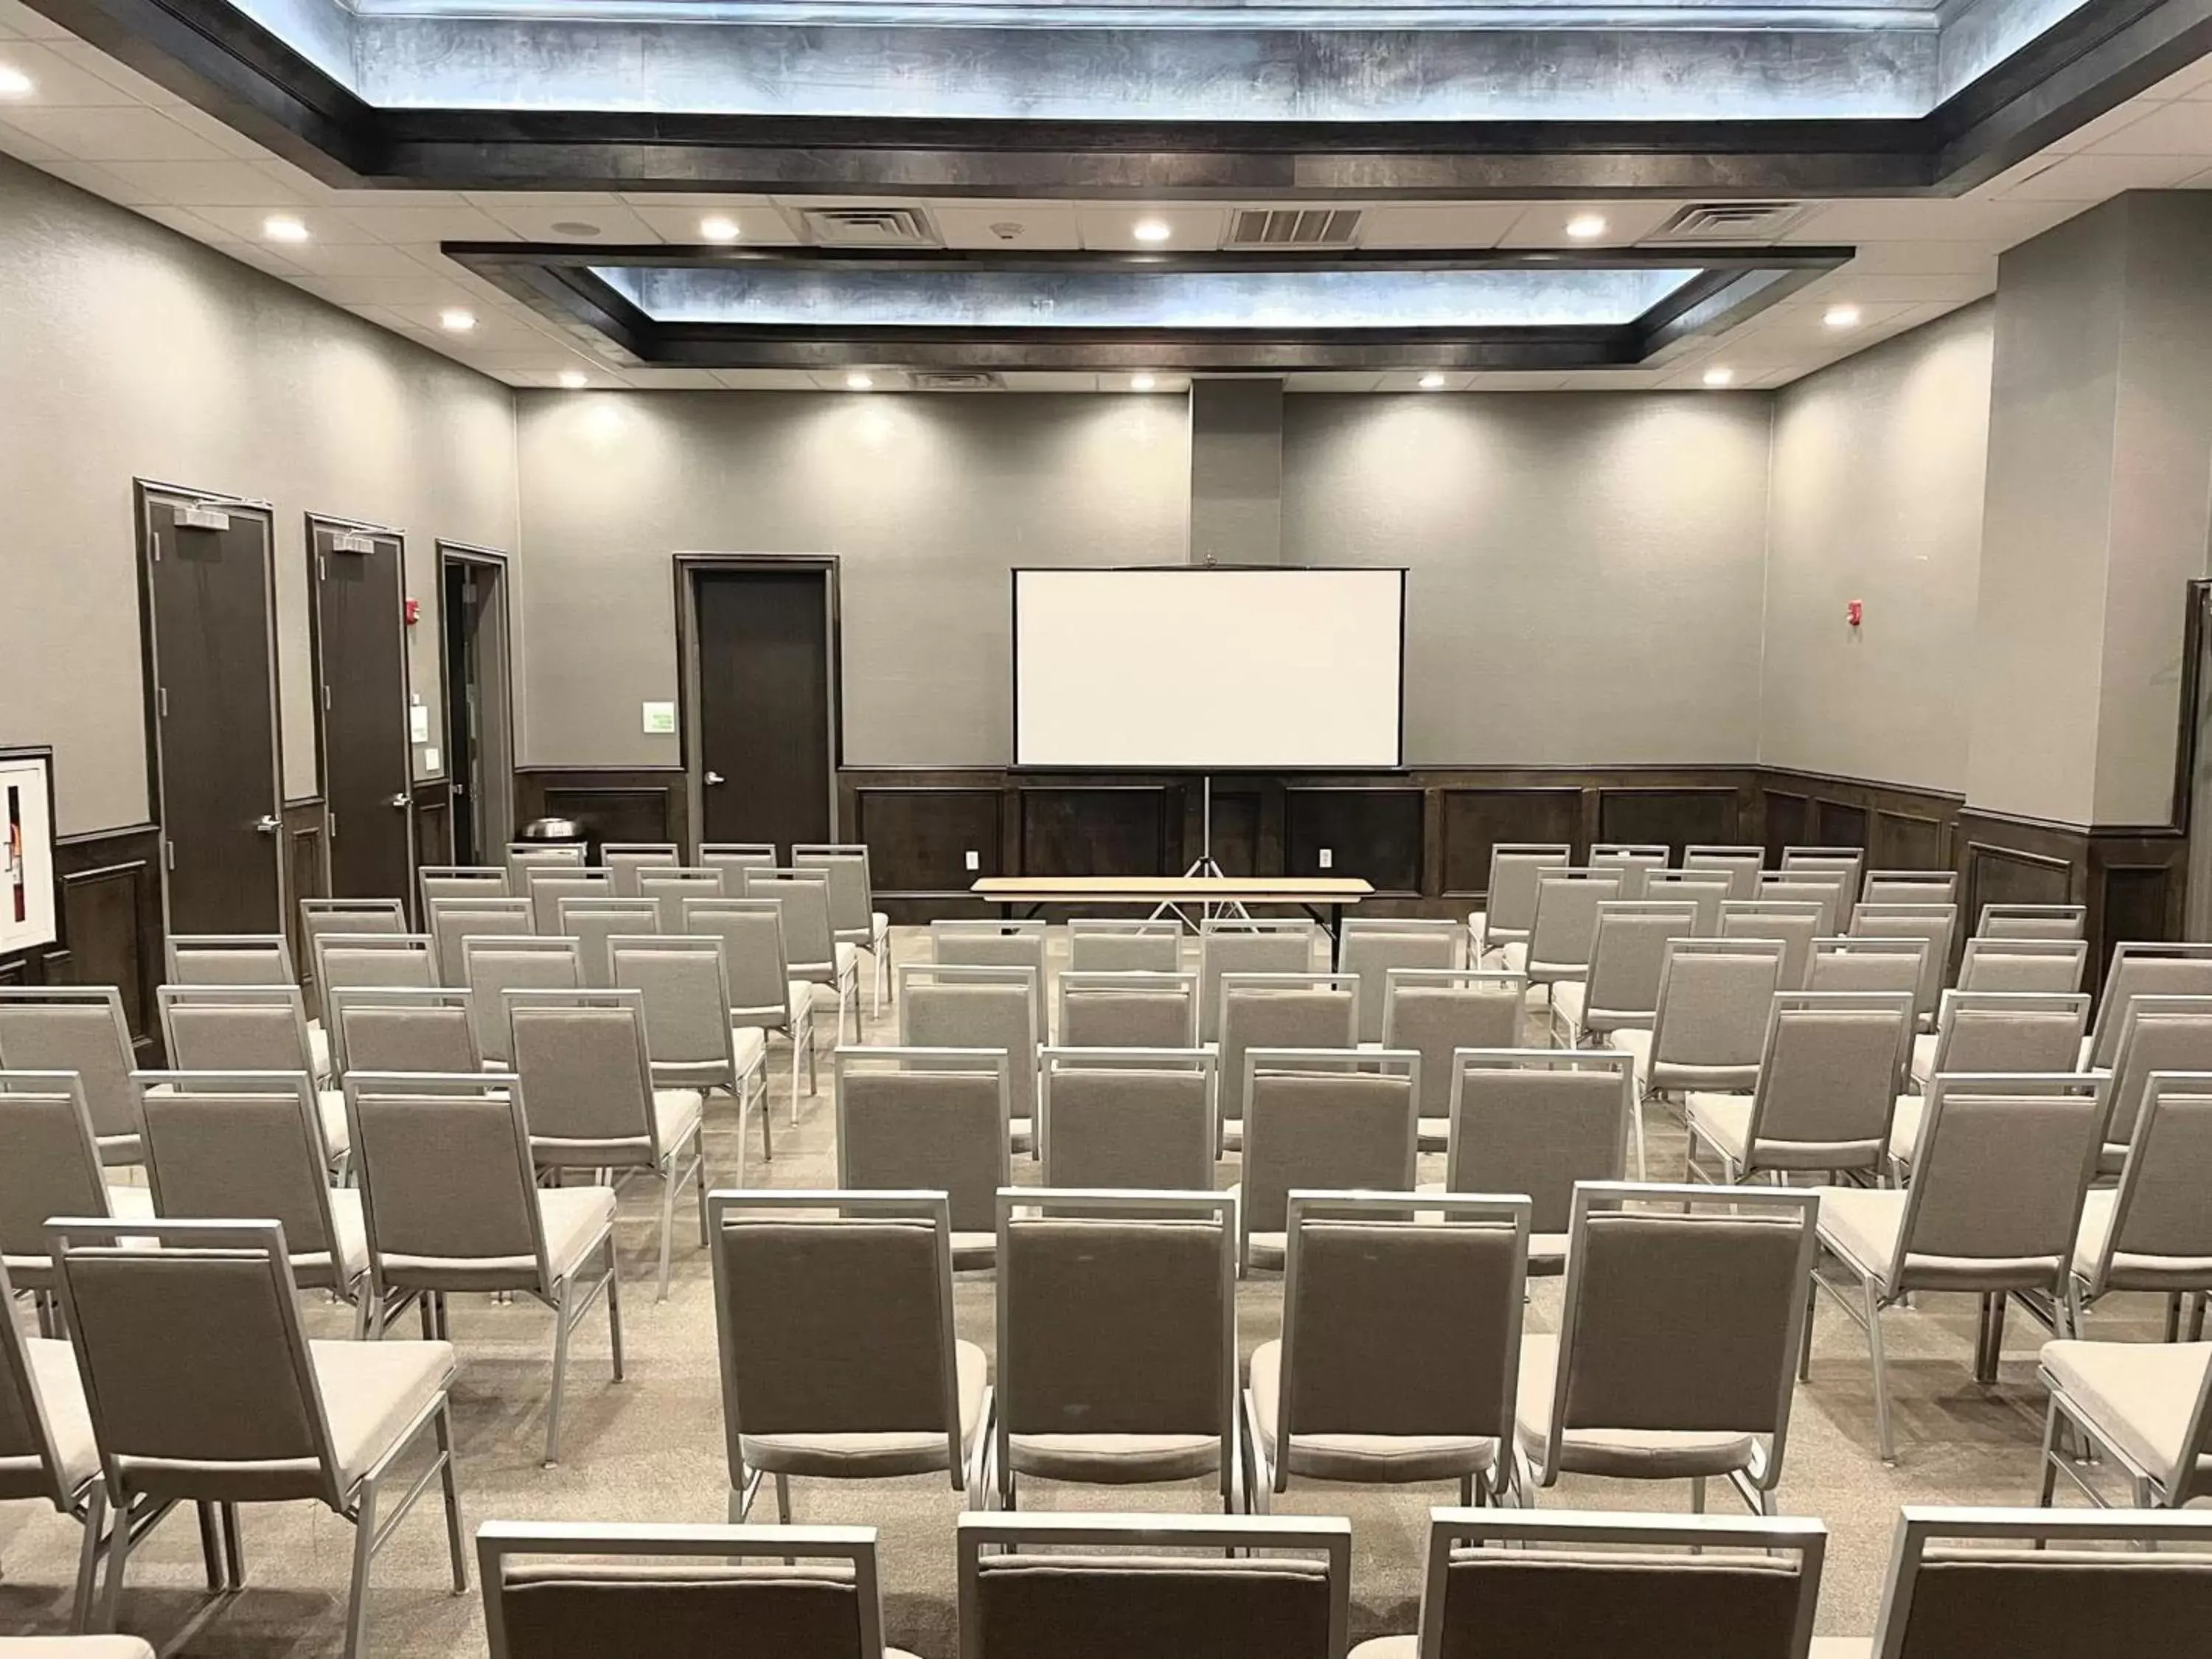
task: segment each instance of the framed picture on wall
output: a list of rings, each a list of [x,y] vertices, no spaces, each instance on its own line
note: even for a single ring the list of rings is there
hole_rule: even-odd
[[[0,748],[0,957],[56,943],[58,938],[54,863],[52,750],[46,749]]]

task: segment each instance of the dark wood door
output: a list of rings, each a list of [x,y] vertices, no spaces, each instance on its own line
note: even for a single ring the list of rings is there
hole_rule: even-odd
[[[398,536],[309,520],[322,770],[332,896],[406,898],[413,890],[414,841],[401,544]]]
[[[172,933],[276,932],[283,918],[280,866],[281,767],[271,644],[271,523],[265,510],[205,505],[149,493],[143,501],[149,726],[153,747],[155,812],[163,832],[167,922]]]
[[[696,574],[696,648],[700,690],[698,731],[704,840],[772,842],[787,857],[791,843],[831,840],[831,664],[829,571],[819,568],[702,570]]]
[[[480,676],[476,642],[476,585],[470,564],[447,557],[441,561],[441,623],[444,632],[446,771],[450,788],[453,862],[465,865],[486,863],[485,850],[478,845],[477,806],[481,787],[480,747],[477,739]]]

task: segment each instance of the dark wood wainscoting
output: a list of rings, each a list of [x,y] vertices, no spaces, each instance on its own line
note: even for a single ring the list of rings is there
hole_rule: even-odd
[[[452,839],[451,786],[447,780],[416,781],[411,787],[414,810],[416,866],[448,865],[453,862]]]
[[[538,817],[569,817],[582,825],[595,845],[605,842],[672,842],[689,848],[691,842],[685,773],[681,767],[610,768],[536,767],[516,769],[514,821],[518,830]]]
[[[55,844],[55,866],[59,890],[58,943],[38,950],[0,957],[0,985],[116,985],[143,1065],[158,1065],[161,1054],[155,992],[164,973],[158,829],[144,824],[62,837]]]

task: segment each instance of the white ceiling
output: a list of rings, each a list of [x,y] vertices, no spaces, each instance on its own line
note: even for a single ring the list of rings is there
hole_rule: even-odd
[[[0,62],[35,82],[29,97],[0,99],[0,149],[515,386],[555,386],[563,373],[586,373],[593,385],[642,387],[842,388],[845,373],[614,368],[576,337],[445,258],[441,240],[616,243],[698,242],[702,217],[732,217],[748,244],[795,243],[799,208],[853,198],[710,195],[501,193],[332,190],[13,0],[0,0]],[[1549,390],[1699,386],[1707,368],[1727,366],[1737,388],[1778,386],[1994,291],[1998,253],[2128,188],[2212,188],[2212,58],[2206,58],[1960,199],[1844,199],[1822,203],[1785,231],[1783,242],[1856,244],[1857,258],[1718,340],[1689,340],[1647,367],[1599,373],[1451,374],[1446,388]],[[1131,248],[1139,218],[1167,220],[1173,249],[1212,248],[1224,234],[1232,206],[927,200],[925,206],[947,245],[963,247]],[[1566,219],[1596,211],[1608,221],[1599,246],[1634,242],[1670,215],[1674,202],[1391,203],[1364,204],[1361,245],[1396,248],[1568,246]],[[1410,389],[1410,373],[1293,374],[1292,391]],[[1029,374],[1007,377],[1019,389],[1118,391],[1126,375]],[[271,244],[262,226],[275,213],[295,216],[311,232],[307,243]],[[1822,319],[1831,305],[1857,306],[1857,326],[1831,329]],[[441,312],[467,309],[477,325],[463,335],[440,327]],[[898,384],[896,374],[877,373],[878,387]]]

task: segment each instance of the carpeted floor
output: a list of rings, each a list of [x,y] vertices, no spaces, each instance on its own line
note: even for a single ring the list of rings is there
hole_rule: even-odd
[[[493,1518],[720,1521],[727,1492],[708,1267],[681,1210],[672,1297],[653,1303],[657,1190],[639,1183],[624,1200],[626,1382],[609,1381],[604,1317],[596,1313],[576,1334],[561,1466],[541,1468],[550,1316],[538,1304],[454,1297],[450,1319],[463,1366],[455,1397],[459,1474],[467,1525]],[[2033,1504],[2043,1403],[2033,1366],[2043,1331],[2015,1312],[1997,1385],[1981,1388],[1971,1377],[1975,1306],[1972,1297],[1929,1296],[1886,1316],[1900,1465],[1885,1469],[1876,1455],[1864,1337],[1825,1298],[1816,1324],[1813,1381],[1799,1388],[1779,1499],[1783,1513],[1822,1516],[1832,1529],[1819,1628],[1828,1636],[1870,1632],[1898,1509],[1906,1503]],[[195,1528],[180,1514],[134,1552],[122,1626],[179,1653],[264,1659],[338,1653],[353,1531],[319,1506],[291,1504],[244,1510],[247,1589],[211,1605],[202,1589]],[[890,1641],[928,1659],[954,1655],[951,1524],[960,1500],[942,1476],[874,1483],[797,1482],[796,1519],[879,1527]],[[1275,1501],[1276,1512],[1346,1515],[1354,1523],[1354,1638],[1413,1629],[1426,1510],[1456,1499],[1451,1487],[1350,1488],[1304,1482]],[[392,1659],[459,1659],[484,1651],[477,1599],[452,1596],[435,1504],[426,1499],[380,1557],[372,1582],[368,1652]],[[54,1633],[64,1629],[78,1528],[37,1505],[0,1504],[0,1634]],[[821,1095],[802,1097],[792,1127],[787,1055],[779,1045],[770,1056],[777,1152],[764,1176],[754,1145],[747,1168],[755,1184],[822,1188],[835,1184],[826,1054]],[[1208,1486],[1088,1490],[1025,1480],[1024,1508],[1212,1510],[1218,1501]],[[1685,1510],[1687,1486],[1567,1479],[1540,1498],[1544,1508]],[[1280,1278],[1257,1272],[1239,1291],[1238,1329],[1243,1352],[1279,1334]],[[992,1277],[966,1274],[956,1290],[960,1335],[993,1346]],[[2154,1339],[2157,1309],[2118,1298],[2093,1322],[2100,1337]],[[709,1170],[732,1169],[734,1124],[726,1102],[709,1108]],[[1683,1149],[1679,1126],[1654,1125],[1652,1177],[1679,1178]],[[1529,1328],[1555,1329],[1558,1282],[1537,1281]],[[312,1335],[344,1335],[345,1311],[319,1304],[308,1310]],[[926,933],[901,929],[894,950],[901,960],[927,954]],[[889,1012],[865,1025],[868,1041],[896,1040]],[[1423,1179],[1442,1179],[1440,1159],[1424,1159]],[[1715,1505],[1735,1500],[1717,1484]]]

